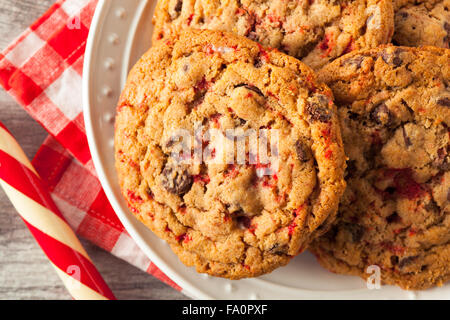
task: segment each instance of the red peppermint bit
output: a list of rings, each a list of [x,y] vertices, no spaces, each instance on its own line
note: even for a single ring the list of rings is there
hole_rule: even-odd
[[[264,177],[264,179],[262,183],[262,186],[265,187],[270,188],[275,187],[271,184],[270,183],[267,177]]]
[[[175,238],[177,242],[183,241],[185,239],[186,235],[187,234],[184,234],[180,235],[175,237]]]
[[[328,149],[325,153],[325,158],[327,159],[331,159],[333,154],[332,150]]]
[[[400,246],[392,246],[390,250],[394,253],[397,254],[402,254],[404,253],[406,249],[404,247]]]
[[[194,178],[194,182],[197,183],[199,182],[204,184],[208,184],[210,181],[210,179],[208,175],[204,175],[198,174],[200,175],[195,175]]]
[[[275,174],[271,177],[276,181],[278,181],[278,177],[277,174]]]
[[[250,266],[246,265],[243,261],[241,264],[245,269],[250,270]]]
[[[190,26],[192,22],[194,15],[195,14],[191,14],[188,18],[187,21],[187,25]]]
[[[205,47],[205,51],[207,55],[213,55],[215,52],[211,44],[209,44]]]
[[[126,103],[124,103],[120,105],[117,107],[117,112],[120,112],[123,108],[127,107],[131,107]]]
[[[164,33],[162,32],[160,32],[157,36],[157,40],[161,40],[164,36]]]
[[[260,53],[260,54],[265,61],[265,62],[269,62],[270,61],[270,57],[267,51],[265,50],[263,46],[258,43],[257,43]]]
[[[291,223],[288,227],[288,233],[291,237],[294,232],[296,226],[297,228],[297,225],[295,221]]]
[[[279,100],[278,96],[277,96],[273,93],[269,91],[268,90],[268,95],[273,98],[277,100]],[[278,114],[279,115],[280,115],[279,111]]]
[[[281,18],[278,16],[272,14],[268,14],[267,17],[271,23],[275,23],[276,28],[277,27],[281,26],[282,22],[281,23]]]
[[[227,222],[231,220],[230,216],[227,214],[225,214],[224,217],[224,222]]]
[[[186,243],[190,242],[192,239],[192,237],[188,235],[186,235],[183,242]]]
[[[393,253],[398,255],[402,255],[405,251],[406,250],[404,247],[400,246],[393,245],[393,244],[388,242],[385,242],[381,243],[382,247],[392,252]]]
[[[232,164],[229,164],[226,171],[225,176],[228,177],[234,178],[239,174],[239,170],[236,165]]]
[[[143,201],[143,199],[133,191],[131,190],[127,190],[127,194],[130,200],[135,203],[142,203]]]
[[[248,228],[248,231],[252,233],[254,236],[255,234],[255,232],[257,227],[256,223],[255,225],[251,224]]]
[[[253,95],[250,91],[246,96],[246,98],[252,98],[253,96]]]
[[[326,34],[323,40],[319,45],[319,48],[323,51],[328,50],[329,48],[329,43],[330,39],[328,34]]]
[[[395,234],[399,234],[404,230],[401,228],[397,228],[399,229],[395,229],[394,232]]]
[[[234,110],[232,108],[228,107],[227,106],[227,111],[230,113],[234,113]]]
[[[130,166],[136,169],[140,169],[139,165],[131,159],[130,158],[128,162]]]
[[[166,232],[172,232],[172,231],[166,224],[165,231]]]
[[[352,37],[349,42],[345,48],[343,52],[343,54],[349,53],[355,49],[354,46],[354,41]]]
[[[394,183],[396,191],[399,195],[408,198],[410,201],[420,196],[424,191],[420,184],[417,183],[412,177],[412,169],[402,169],[395,175],[394,179]]]
[[[292,85],[288,87],[289,90],[295,94],[299,93],[298,92],[298,88],[296,86]]]
[[[245,14],[247,12],[243,9],[241,8],[237,8],[239,9],[236,9],[235,14],[241,16]]]
[[[173,44],[171,40],[168,40],[164,43],[168,46],[171,46]]]
[[[187,207],[184,205],[183,205],[179,207],[178,211],[182,214],[184,214],[182,215],[186,214],[187,210]]]
[[[319,49],[320,49],[325,52],[322,54],[322,58],[329,56],[332,50],[334,45],[331,36],[331,34],[326,34],[324,39],[319,45]]]
[[[222,115],[218,113],[211,115],[210,117],[212,121],[213,121],[216,126],[216,127],[220,127],[219,119],[223,116]]]
[[[313,76],[312,74],[308,74],[306,78],[306,81],[310,84],[311,88],[311,90],[313,93],[317,91],[317,87],[315,86]]]
[[[197,84],[194,89],[196,91],[207,91],[209,88],[209,84],[205,77],[203,77],[201,81],[198,83]]]
[[[408,233],[408,236],[411,237],[417,234],[418,231],[413,228],[411,228]]]

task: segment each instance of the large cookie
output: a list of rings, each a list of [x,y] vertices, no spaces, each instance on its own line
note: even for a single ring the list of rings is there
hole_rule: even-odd
[[[331,271],[368,277],[372,273],[366,273],[368,266],[377,265],[381,270],[381,278],[385,283],[398,285],[407,289],[421,289],[441,284],[450,279],[450,116],[450,50],[431,47],[413,48],[389,46],[350,54],[337,60],[322,70],[319,79],[326,82],[335,94],[346,154],[349,158],[346,178],[348,185],[340,206],[336,225],[332,230],[313,244],[312,248],[320,263]]]
[[[394,0],[395,10],[395,32],[393,38],[393,42],[398,45],[411,46],[418,47],[416,46],[431,45],[444,48],[449,48],[450,42],[450,0]]]
[[[200,0],[159,0],[154,17],[155,30],[153,38],[154,43],[187,28],[219,30],[231,32],[247,37],[266,46],[274,48],[300,59],[314,69],[318,69],[329,62],[344,54],[357,49],[372,48],[390,41],[394,31],[393,10],[391,0],[367,0],[343,1],[319,0],[309,1],[285,0],[281,1],[265,0],[258,1],[248,0],[222,0],[218,1]]]
[[[326,230],[334,219],[345,183],[343,179],[345,160],[336,111],[330,88],[316,82],[314,73],[301,62],[277,51],[268,51],[253,41],[228,33],[198,30],[185,32],[150,49],[132,70],[118,105],[115,136],[116,164],[122,193],[134,214],[156,234],[167,241],[185,264],[196,267],[199,272],[235,279],[261,275],[287,263],[315,237]],[[259,151],[254,149],[258,144],[251,137],[251,132],[264,135],[258,138]],[[203,150],[203,160],[190,159]],[[238,142],[243,142],[245,149],[238,153]],[[231,129],[236,129],[236,136],[227,135]],[[263,155],[265,145],[269,159]],[[183,146],[188,150],[184,153],[179,152]],[[180,132],[184,134],[182,142],[178,136]],[[225,157],[231,153],[231,162]]]

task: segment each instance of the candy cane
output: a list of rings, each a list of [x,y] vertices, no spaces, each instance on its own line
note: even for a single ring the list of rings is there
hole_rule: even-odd
[[[67,223],[50,196],[38,174],[29,161],[19,145],[4,125],[0,121],[0,184],[47,257],[73,298],[82,300],[93,299],[111,300],[115,298],[113,294],[95,267],[73,231]]]

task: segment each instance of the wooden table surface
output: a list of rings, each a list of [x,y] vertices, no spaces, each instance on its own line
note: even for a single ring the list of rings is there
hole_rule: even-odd
[[[0,190],[0,299],[71,299],[61,282],[3,192]],[[185,299],[185,296],[164,284],[155,278],[145,273],[104,251],[95,247],[86,241],[82,241],[92,259],[118,299]],[[56,1],[52,0],[0,0],[0,50],[2,50],[29,25],[49,8]],[[48,134],[18,105],[12,100],[4,90],[0,89],[0,119],[10,130],[24,149],[30,159]]]

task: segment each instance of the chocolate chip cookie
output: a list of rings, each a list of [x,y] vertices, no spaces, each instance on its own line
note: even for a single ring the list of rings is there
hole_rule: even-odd
[[[339,199],[343,192],[345,159],[336,112],[331,91],[327,86],[316,82],[314,74],[306,65],[291,57],[274,50],[269,50],[250,40],[228,33],[205,30],[188,30],[151,48],[132,69],[118,105],[115,130],[116,163],[121,189],[131,211],[157,235],[168,242],[173,250],[186,265],[195,266],[198,272],[234,279],[261,275],[289,262],[292,257],[303,251],[313,238],[326,231],[335,217]]]
[[[450,38],[450,0],[396,0],[394,3],[396,8],[395,13],[395,32],[393,38],[393,42],[398,45],[411,46],[416,46],[431,45],[444,48],[449,48]]]
[[[431,47],[415,48],[389,46],[350,54],[335,61],[321,71],[318,79],[328,84],[335,94],[346,154],[349,158],[346,172],[347,188],[340,205],[337,222],[331,230],[312,245],[312,249],[321,264],[333,272],[358,275],[364,278],[371,276],[373,271],[366,269],[372,265],[380,266],[382,282],[389,284],[394,284],[406,289],[422,289],[442,284],[450,278],[450,50]]]
[[[393,9],[391,0],[371,0],[341,1],[321,0],[307,1],[287,0],[283,1],[263,0],[259,1],[245,0],[226,0],[216,1],[200,0],[194,1],[172,0],[159,0],[154,17],[155,29],[153,39],[154,43],[163,40],[168,36],[186,28],[219,30],[232,32],[258,42],[265,46],[275,48],[283,52],[300,59],[314,69],[318,69],[329,62],[342,55],[357,49],[372,48],[390,41],[394,31]]]

